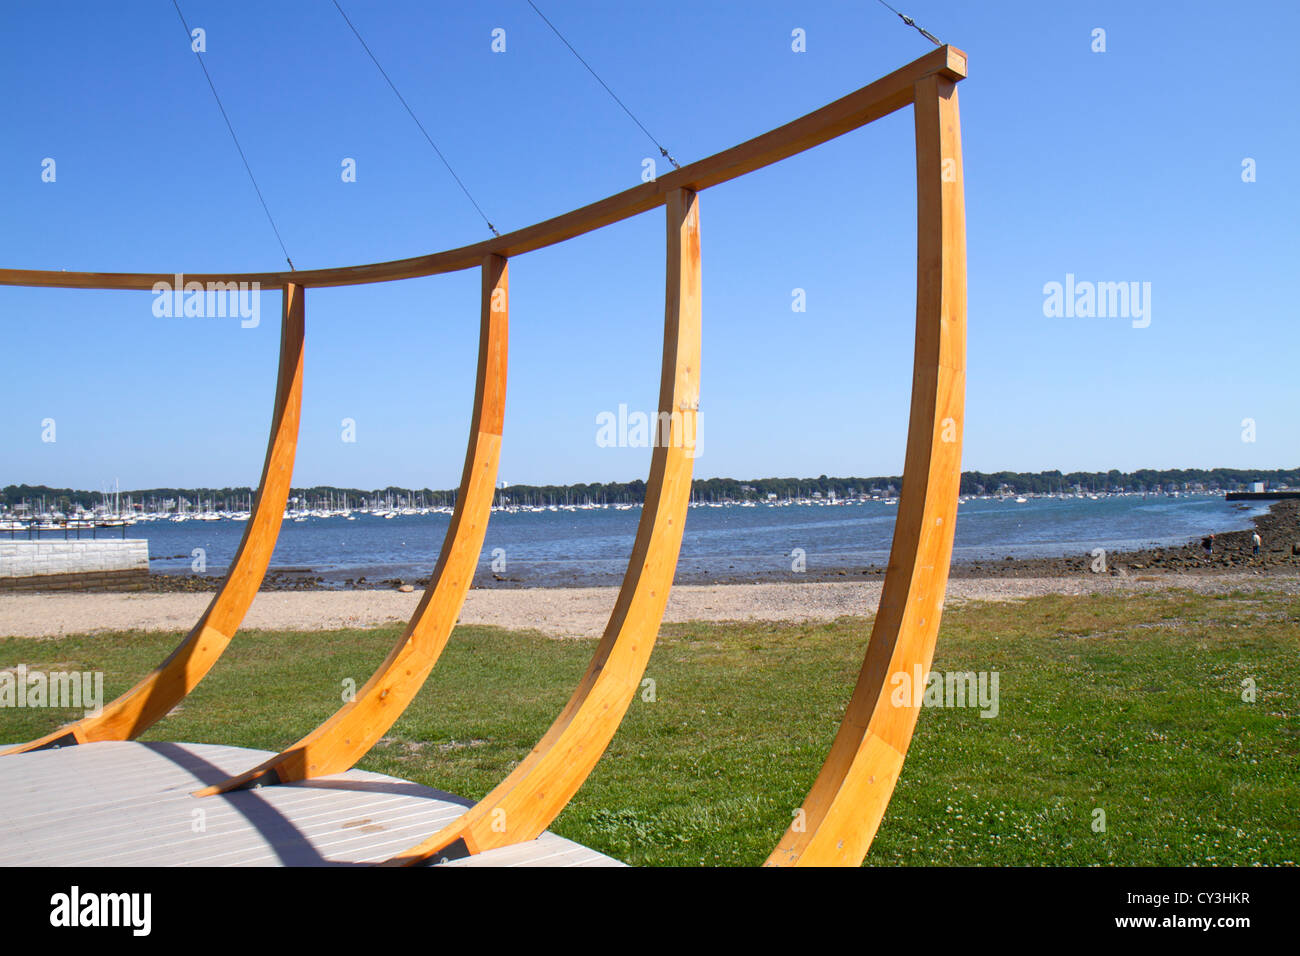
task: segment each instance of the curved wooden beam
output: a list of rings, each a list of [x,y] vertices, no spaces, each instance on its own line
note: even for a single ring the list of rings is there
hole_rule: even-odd
[[[859,679],[831,751],[796,819],[768,859],[767,865],[860,865],[879,826],[900,773],[920,710],[920,687],[903,706],[893,703],[894,675],[928,674],[933,657],[950,563],[958,500],[965,383],[966,276],[964,203],[958,97],[952,80],[931,76],[918,81],[914,100],[918,181],[917,323],[910,419],[903,484],[885,584]]]
[[[490,254],[509,258],[563,241],[664,205],[671,194],[683,188],[695,192],[749,173],[830,140],[910,104],[917,80],[935,75],[958,80],[966,75],[967,56],[955,47],[943,46],[818,110],[736,146],[599,201],[545,221],[471,245],[419,257],[363,265],[290,272],[184,274],[185,282],[251,282],[270,289],[292,283],[308,287],[350,285],[418,277],[473,268]],[[0,285],[16,285],[108,289],[152,289],[157,282],[174,283],[174,273],[110,273],[0,269]]]
[[[508,267],[505,259],[489,255],[482,264],[481,323],[475,397],[467,453],[454,511],[433,575],[422,599],[402,635],[381,666],[353,698],[324,723],[290,747],[251,770],[196,792],[194,796],[205,796],[248,787],[289,782],[347,771],[364,756],[396,721],[421,689],[447,642],[465,600],[481,552],[494,494],[502,439],[507,372],[508,330]]]
[[[410,865],[432,857],[456,857],[533,839],[545,830],[585,781],[613,737],[641,681],[661,623],[677,562],[689,500],[698,423],[701,334],[701,291],[698,199],[693,192],[678,189],[668,196],[666,306],[659,421],[668,425],[657,429],[646,496],[629,565],[613,611],[587,671],[565,709],[530,754],[493,791],[454,822],[391,862]]]
[[[280,529],[289,492],[299,430],[303,366],[304,320],[304,290],[296,285],[288,285],[284,292],[279,365],[271,431],[258,494],[235,558],[221,586],[201,618],[178,648],[158,667],[127,692],[104,707],[100,716],[84,718],[37,740],[5,750],[1,755],[100,741],[133,739],[168,713],[202,680],[235,635],[264,578]]]

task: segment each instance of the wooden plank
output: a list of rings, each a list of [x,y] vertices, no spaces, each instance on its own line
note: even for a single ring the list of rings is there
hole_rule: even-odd
[[[965,385],[966,270],[963,183],[957,91],[953,80],[931,75],[917,82],[915,104],[918,193],[917,315],[911,412],[903,483],[887,575],[862,670],[844,718],[829,755],[798,815],[768,860],[767,865],[860,865],[875,835],[901,770],[920,710],[920,692],[900,707],[893,704],[891,675],[930,672],[949,569],[958,499]]]
[[[270,755],[265,752],[213,745],[122,742],[101,742],[78,747],[18,754],[0,759],[0,866],[167,866],[336,865],[379,862],[462,813],[466,802],[431,788],[379,774],[359,771],[302,783],[234,793],[199,802],[189,792]],[[572,865],[620,865],[617,861],[549,832],[507,859],[476,858],[461,865],[565,866]]]
[[[480,866],[503,867],[562,867],[615,866],[622,865],[608,857],[547,832],[533,840],[442,863],[438,866],[451,868]]]
[[[0,752],[0,756],[47,747],[135,737],[163,717],[198,684],[223,653],[239,627],[264,578],[279,533],[289,492],[298,437],[301,407],[305,321],[304,289],[292,284],[284,289],[279,366],[270,437],[257,497],[232,565],[203,616],[171,655],[130,690],[107,705],[98,717],[87,717],[32,742]]]
[[[966,75],[967,55],[946,45],[816,111],[724,151],[607,198],[534,225],[467,246],[423,256],[364,265],[289,272],[184,274],[186,282],[249,282],[269,289],[294,283],[307,287],[351,285],[440,274],[475,267],[491,254],[509,258],[552,245],[664,205],[669,196],[681,188],[697,192],[777,162],[864,125],[910,104],[916,81],[932,75],[956,80]],[[157,282],[174,283],[175,273],[111,273],[1,269],[0,285],[15,285],[107,289],[152,289]]]
[[[579,789],[608,746],[638,687],[658,634],[678,558],[689,498],[698,422],[701,343],[701,283],[698,197],[691,191],[681,189],[668,196],[665,319],[659,412],[669,415],[668,436],[657,433],[644,504],[633,549],[615,607],[587,671],[569,703],[532,752],[495,789],[459,819],[393,860],[404,865],[439,856],[459,842],[472,854],[534,839],[545,830]]]
[[[454,511],[432,576],[419,605],[387,658],[350,702],[305,737],[257,767],[203,789],[195,796],[207,796],[251,785],[272,784],[327,775],[348,770],[376,744],[409,705],[423,685],[445,647],[462,608],[480,555],[494,495],[502,440],[507,372],[508,330],[508,268],[506,260],[492,255],[483,261],[480,332],[476,385],[468,447]]]

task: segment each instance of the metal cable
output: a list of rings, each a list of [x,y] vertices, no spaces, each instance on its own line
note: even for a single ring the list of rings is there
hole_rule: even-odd
[[[250,180],[292,272],[294,267],[278,228],[261,191],[245,154],[239,142],[224,106],[200,53],[195,51],[196,57],[202,70],[233,140]],[[171,0],[182,23],[188,39],[193,37],[177,0]]]
[[[925,37],[938,46],[943,46],[943,42],[926,30],[918,25],[912,18],[903,14],[891,6],[883,0],[878,0],[882,5],[895,14],[907,25],[915,29]]]
[[[390,87],[437,155],[494,235],[499,236],[500,234],[485,214],[464,183],[457,174],[402,95],[339,4],[337,0],[333,0],[334,5]]]
[[[659,149],[662,155],[667,158],[674,168],[681,168],[678,163],[611,89],[542,12],[532,0],[526,0],[529,5],[592,75],[631,119]]]

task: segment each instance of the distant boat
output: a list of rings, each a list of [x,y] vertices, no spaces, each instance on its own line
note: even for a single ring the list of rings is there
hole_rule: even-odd
[[[1015,499],[1015,503],[1027,503],[1027,499],[1022,496]]]

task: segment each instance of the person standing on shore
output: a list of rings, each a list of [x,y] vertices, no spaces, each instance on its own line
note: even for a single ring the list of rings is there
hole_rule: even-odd
[[[1212,556],[1214,539],[1214,535],[1212,533],[1202,539],[1202,545],[1204,549],[1207,562],[1211,560]]]
[[[1253,555],[1257,557],[1259,554],[1262,541],[1258,531],[1252,533]]]

